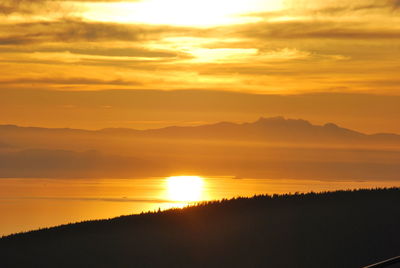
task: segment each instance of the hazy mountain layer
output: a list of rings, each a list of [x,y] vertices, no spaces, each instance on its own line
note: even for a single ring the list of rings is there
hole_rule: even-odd
[[[250,142],[258,141],[263,142],[272,142],[295,143],[320,144],[326,143],[345,144],[351,143],[371,145],[376,144],[391,145],[395,144],[400,146],[400,135],[381,133],[370,135],[365,134],[338,126],[332,123],[328,123],[324,125],[314,125],[305,120],[299,119],[286,119],[282,117],[273,117],[271,118],[261,118],[255,122],[238,124],[229,122],[222,122],[214,124],[189,127],[182,127],[174,126],[160,129],[140,130],[121,128],[111,128],[94,131],[75,129],[55,129],[32,127],[20,127],[12,125],[4,125],[0,126],[0,137],[7,140],[11,139],[21,140],[39,136],[48,136],[61,139],[66,136],[73,138],[77,138],[77,136],[94,137],[101,137],[108,136],[115,137],[148,138],[171,139],[192,139],[245,141]]]
[[[209,125],[190,127],[172,127],[149,130],[117,129],[106,129],[95,131],[72,129],[52,129],[6,125],[0,126],[0,177],[64,177],[131,177],[164,176],[175,174],[218,175],[258,178],[286,179],[361,180],[398,180],[400,172],[400,136],[395,134],[381,134],[369,135],[343,128],[331,123],[323,125],[314,125],[304,120],[285,119],[281,116],[272,118],[260,118],[257,122],[239,124],[226,122]]]

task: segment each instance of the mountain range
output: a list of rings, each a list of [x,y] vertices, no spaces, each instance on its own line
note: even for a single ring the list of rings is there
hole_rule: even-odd
[[[53,128],[23,127],[12,125],[0,125],[0,138],[4,141],[15,138],[25,136],[29,137],[47,135],[54,137],[62,135],[71,137],[82,136],[90,137],[95,136],[101,137],[103,136],[120,137],[143,138],[172,139],[220,140],[233,141],[299,143],[318,144],[329,143],[342,144],[371,144],[394,145],[400,145],[400,135],[387,133],[366,134],[342,127],[332,123],[328,123],[323,125],[316,125],[312,124],[308,121],[300,119],[286,119],[283,117],[278,117],[264,118],[262,117],[256,121],[249,123],[243,123],[221,122],[213,124],[196,126],[174,126],[157,129],[140,130],[125,128],[107,128],[99,130],[87,130],[64,128]]]
[[[112,128],[97,130],[88,130],[61,128],[22,127],[11,125],[0,125],[0,177],[72,178],[79,177],[135,177],[166,176],[174,174],[195,174],[209,176],[235,176],[247,178],[268,178],[342,180],[400,180],[400,135],[380,133],[371,135],[340,127],[332,123],[316,125],[302,119],[286,119],[282,117],[260,118],[252,123],[242,123],[222,122],[213,124],[196,126],[172,126],[167,128],[143,130]]]

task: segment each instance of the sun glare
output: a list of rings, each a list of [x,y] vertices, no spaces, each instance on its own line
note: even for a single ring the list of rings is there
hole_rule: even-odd
[[[202,200],[204,181],[204,179],[198,176],[173,176],[167,178],[167,183],[168,199],[172,201],[187,202],[191,202],[198,201]]]
[[[125,23],[165,24],[169,25],[190,26],[198,26],[203,27],[232,24],[254,22],[260,19],[253,16],[246,16],[246,14],[254,13],[262,11],[268,11],[279,10],[282,6],[282,0],[272,0],[268,1],[258,0],[204,0],[200,1],[196,0],[142,0],[144,1],[131,2],[101,3],[103,2],[89,3],[84,3],[86,11],[83,12],[83,16],[87,19],[101,21],[109,21]]]

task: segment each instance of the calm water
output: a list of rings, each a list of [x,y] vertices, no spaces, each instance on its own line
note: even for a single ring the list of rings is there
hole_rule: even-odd
[[[0,236],[39,228],[86,220],[109,218],[121,215],[133,214],[145,211],[184,206],[193,201],[210,200],[243,196],[251,196],[257,194],[264,194],[317,191],[345,189],[400,186],[400,182],[339,182],[292,180],[244,179],[236,179],[228,177],[208,178],[190,177],[186,178],[107,179],[0,179]]]

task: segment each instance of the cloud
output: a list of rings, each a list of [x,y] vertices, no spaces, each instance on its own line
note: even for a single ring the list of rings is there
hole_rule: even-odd
[[[29,14],[48,12],[60,11],[66,9],[62,4],[70,2],[119,2],[122,0],[2,0],[0,4],[0,14],[9,15],[14,13]],[[124,2],[137,2],[141,0],[124,0]]]
[[[126,47],[124,46],[116,48],[108,48],[104,46],[98,45],[93,45],[89,47],[82,46],[70,44],[68,47],[61,44],[58,46],[41,46],[33,48],[29,46],[7,47],[0,48],[0,54],[21,53],[67,53],[79,55],[99,56],[112,57],[130,57],[134,58],[138,57],[155,58],[168,58],[172,57],[185,56],[175,51],[163,50],[148,49],[141,47]],[[9,44],[19,44],[18,40],[11,43],[9,39]],[[1,45],[1,38],[0,43]]]
[[[29,14],[42,13],[52,11],[61,10],[61,6],[58,4],[63,1],[33,0],[2,0],[0,4],[0,14],[9,15],[14,13]]]
[[[9,45],[22,45],[31,43],[29,35],[24,35],[26,36],[16,36],[0,37],[0,46]]]
[[[367,24],[359,23],[320,21],[289,21],[285,22],[264,22],[243,26],[237,30],[237,34],[246,37],[264,39],[268,39],[272,38],[277,39],[305,39],[309,38],[320,39],[324,39],[328,38],[333,39],[396,39],[400,38],[400,30],[394,28],[371,26]]]
[[[382,9],[392,9],[398,7],[400,2],[399,0],[389,0],[387,1],[365,1],[362,3],[349,4],[349,5],[330,6],[317,9],[306,10],[305,12],[311,14],[337,15],[349,13],[364,12],[382,12]]]
[[[0,80],[0,84],[44,84],[61,85],[59,84],[66,85],[131,85],[129,86],[141,85],[141,83],[136,81],[120,80],[103,80],[99,79],[81,78],[44,78],[30,79],[26,78],[10,80]]]
[[[295,0],[286,0],[287,7],[300,10],[324,10],[329,11],[331,8],[333,12],[336,7],[339,10],[351,10],[355,11],[359,10],[376,9],[390,8],[394,6],[399,5],[399,0],[354,0],[352,1],[346,0],[326,1],[308,0],[301,1]]]
[[[400,8],[400,0],[391,0],[391,3],[394,8]]]
[[[69,49],[68,51],[75,54],[90,55],[100,56],[119,57],[158,57],[162,58],[173,57],[177,57],[179,53],[171,51],[162,51],[152,50],[141,48],[134,48],[128,47],[126,48],[108,48],[88,49],[80,48],[73,49]]]
[[[98,20],[119,19],[111,16],[107,18],[98,15],[108,8],[108,4],[94,5],[77,1],[36,0],[0,1],[0,5],[5,7],[2,13],[20,12],[8,17],[0,16],[0,64],[3,68],[0,83],[17,88],[27,86],[31,83],[38,84],[43,88],[59,88],[59,82],[67,86],[94,85],[85,89],[105,89],[107,84],[119,89],[130,87],[129,79],[140,81],[142,88],[182,89],[187,88],[210,88],[290,93],[297,92],[309,92],[316,89],[322,91],[332,88],[347,88],[354,91],[392,91],[393,86],[384,84],[378,88],[373,83],[368,84],[369,80],[393,80],[397,75],[393,71],[397,66],[394,60],[398,55],[398,42],[400,35],[396,15],[400,0],[343,0],[323,2],[315,0],[293,1],[280,10],[266,12],[261,9],[259,14],[243,14],[249,17],[257,17],[254,23],[205,28],[184,27],[148,24],[129,24],[94,21]],[[59,10],[67,12],[65,16],[43,12]],[[366,81],[366,84],[354,84],[353,80]],[[64,74],[70,72],[73,78],[65,78]],[[126,13],[126,19],[133,19]],[[75,9],[68,13],[68,8]],[[87,75],[85,79],[78,78]],[[19,14],[25,12],[27,16]]]
[[[313,19],[317,18],[322,19],[328,19],[337,21],[343,19],[344,16],[349,16],[353,22],[354,19],[359,20],[366,17],[368,21],[371,21],[371,15],[375,17],[379,16],[387,18],[394,14],[389,14],[400,6],[400,0],[360,0],[350,1],[346,0],[330,1],[316,1],[312,0],[298,1],[294,1],[286,0],[285,9],[274,11],[258,12],[256,13],[244,14],[244,16],[251,17],[255,17],[267,20],[294,19],[302,18]]]
[[[48,42],[88,42],[111,41],[118,41],[135,42],[147,40],[156,40],[164,36],[171,35],[184,35],[195,31],[194,29],[182,27],[141,25],[136,25],[112,23],[90,22],[85,22],[80,20],[66,19],[65,20],[49,22],[36,22],[13,24],[6,24],[0,25],[0,31],[7,33],[19,33],[1,37],[0,44],[29,44]]]

